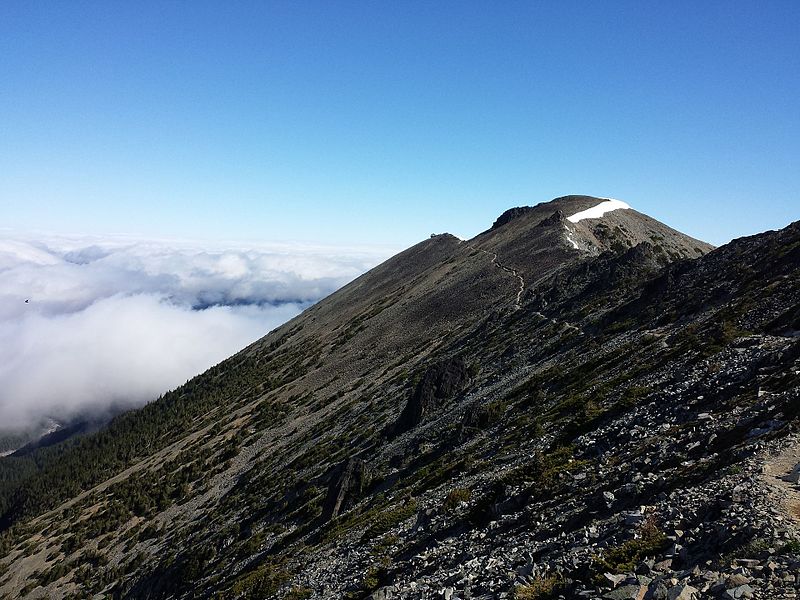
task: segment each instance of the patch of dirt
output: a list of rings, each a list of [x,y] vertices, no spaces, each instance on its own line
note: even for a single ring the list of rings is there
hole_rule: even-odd
[[[800,471],[800,438],[793,436],[788,444],[778,453],[767,458],[762,469],[762,477],[775,500],[777,506],[781,507],[786,514],[796,525],[800,524],[800,484],[797,483]]]

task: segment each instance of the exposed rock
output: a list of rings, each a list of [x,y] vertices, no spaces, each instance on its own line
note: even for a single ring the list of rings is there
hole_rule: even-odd
[[[631,584],[629,585],[624,585],[614,590],[603,595],[603,599],[614,600],[642,600],[647,592],[647,586],[643,586],[638,584]]]
[[[393,429],[395,435],[408,431],[421,423],[428,413],[442,406],[446,400],[451,399],[463,389],[469,380],[469,374],[464,360],[460,358],[451,358],[428,367],[397,420]]]
[[[328,520],[337,516],[360,499],[369,482],[369,477],[366,463],[358,458],[351,458],[338,466],[331,481],[323,507],[322,518]]]
[[[562,224],[566,219],[564,213],[560,210],[556,210],[551,216],[544,219],[536,226],[539,227],[548,227]]]
[[[507,210],[500,215],[495,221],[492,226],[492,229],[496,229],[521,216],[533,211],[533,207],[524,206],[522,207],[515,207]]]
[[[800,463],[793,468],[791,472],[787,477],[787,481],[796,484],[800,483]]]
[[[746,599],[753,598],[753,589],[749,585],[745,584],[731,589],[727,589],[725,593],[725,598],[733,600]]]
[[[687,584],[678,584],[669,589],[668,596],[667,595],[668,600],[697,600],[699,593],[697,589]]]

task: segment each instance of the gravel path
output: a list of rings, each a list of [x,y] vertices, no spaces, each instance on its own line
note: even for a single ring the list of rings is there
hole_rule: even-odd
[[[800,437],[792,436],[786,446],[777,454],[767,459],[762,470],[762,477],[776,500],[778,505],[782,507],[789,518],[796,523],[800,523],[800,486],[798,482],[798,473],[794,473],[800,464]]]
[[[516,269],[514,269],[499,262],[497,253],[492,252],[470,245],[466,246],[472,250],[476,250],[488,255],[491,256],[491,261],[494,266],[506,272],[515,277],[518,281],[519,286],[514,303],[515,310],[521,308],[521,299],[525,289],[525,280]]]

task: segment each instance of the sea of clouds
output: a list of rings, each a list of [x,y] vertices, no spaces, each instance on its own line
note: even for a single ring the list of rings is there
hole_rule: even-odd
[[[60,421],[140,405],[177,386],[266,334],[390,255],[391,248],[337,248],[292,244],[201,244],[183,241],[85,238],[45,236],[30,237],[0,232],[0,430],[24,429],[51,417]]]

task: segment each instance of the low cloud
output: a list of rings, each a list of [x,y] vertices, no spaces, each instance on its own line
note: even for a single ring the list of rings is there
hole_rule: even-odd
[[[141,405],[246,346],[391,254],[387,248],[329,248],[294,245],[202,246],[186,242],[69,238],[28,239],[8,236],[0,237],[0,429],[23,429],[49,418],[65,420],[118,408]]]

